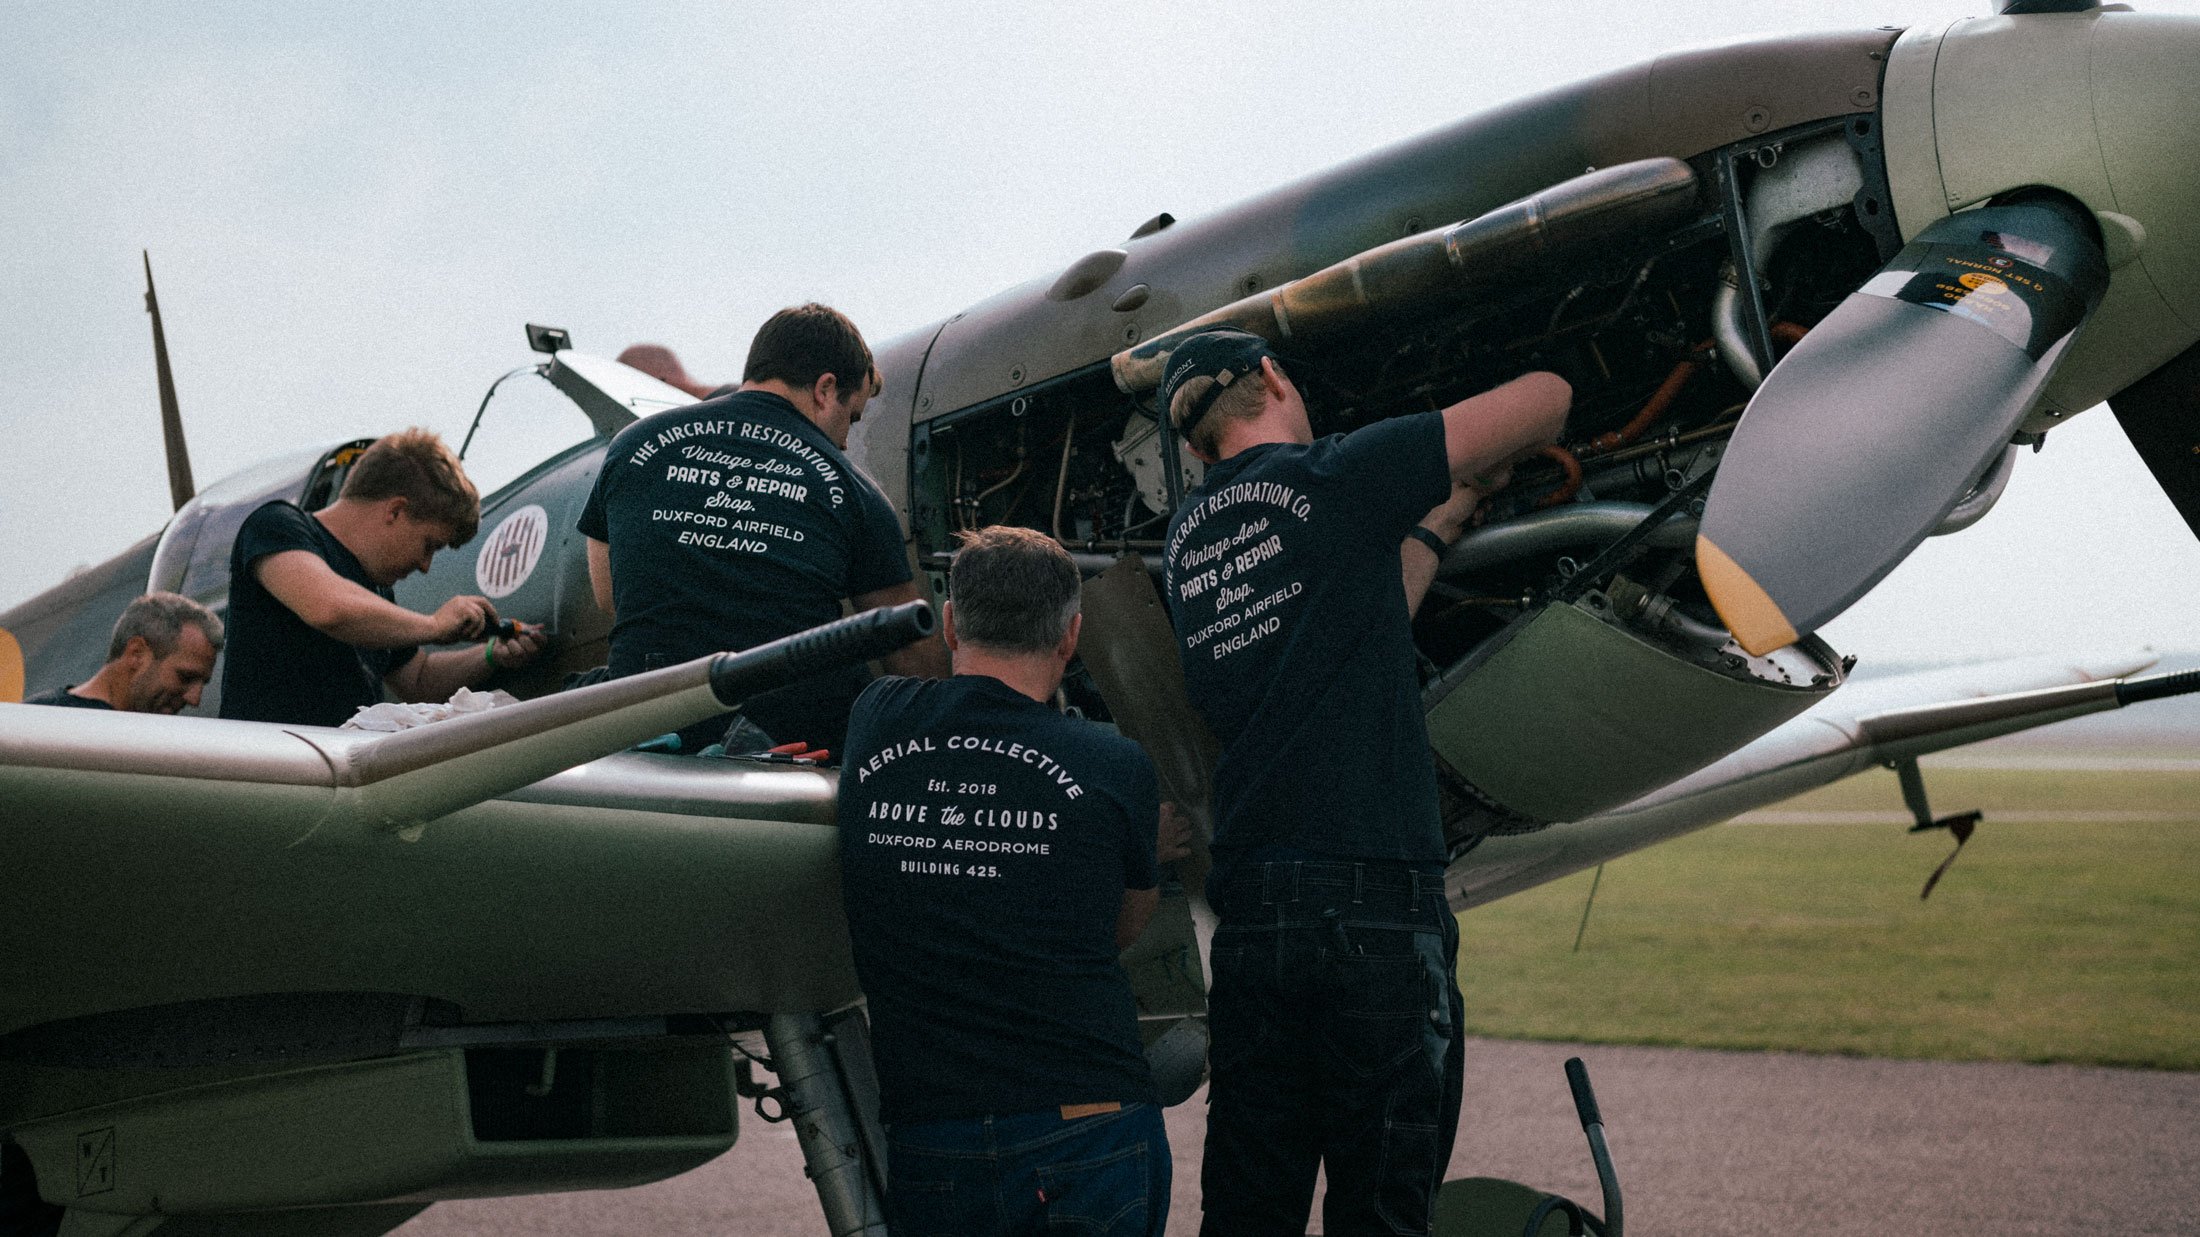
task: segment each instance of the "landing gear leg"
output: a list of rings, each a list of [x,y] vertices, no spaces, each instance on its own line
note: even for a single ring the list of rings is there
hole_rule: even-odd
[[[806,1165],[833,1237],[888,1237],[884,1206],[885,1142],[878,1120],[877,1086],[869,1051],[867,1026],[860,1011],[851,1010],[826,1018],[811,1014],[774,1014],[765,1027],[766,1043],[780,1081],[778,1097],[786,1119],[793,1120]]]

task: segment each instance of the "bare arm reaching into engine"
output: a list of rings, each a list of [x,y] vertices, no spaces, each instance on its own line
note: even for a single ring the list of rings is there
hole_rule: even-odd
[[[1447,462],[1455,484],[1451,497],[1424,516],[1419,526],[1448,547],[1463,535],[1482,500],[1508,485],[1513,465],[1555,441],[1563,430],[1571,399],[1571,387],[1556,374],[1538,370],[1444,409]],[[1416,613],[1435,575],[1441,557],[1437,548],[1418,536],[1409,536],[1401,545],[1401,567],[1409,614]]]

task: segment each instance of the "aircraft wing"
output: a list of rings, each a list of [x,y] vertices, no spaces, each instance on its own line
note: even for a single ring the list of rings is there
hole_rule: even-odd
[[[760,690],[889,651],[930,630],[929,608],[914,603],[869,611],[769,644],[392,734],[0,704],[0,850],[9,856],[10,897],[0,905],[0,934],[19,945],[0,956],[0,1057],[90,1051],[96,1056],[279,1055],[253,1027],[271,996],[300,1018],[380,1027],[329,1041],[324,1056],[397,1048],[396,1032],[425,997],[479,1022],[744,1009],[829,1009],[854,999],[833,885],[833,777],[822,770],[627,754],[629,745],[712,716]],[[132,1022],[128,1012],[197,1004],[196,1016]]]
[[[2131,680],[2157,660],[2150,652],[2077,658],[2048,656],[1980,663],[1853,683],[1789,722],[1696,773],[1612,811],[1524,835],[1488,837],[1452,864],[1448,883],[1453,904],[1464,910],[1883,765],[2150,699],[2200,689],[2200,676],[2191,671]]]

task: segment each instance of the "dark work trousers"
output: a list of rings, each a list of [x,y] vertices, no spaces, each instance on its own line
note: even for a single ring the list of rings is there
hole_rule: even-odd
[[[1210,969],[1210,1108],[1202,1174],[1203,1237],[1304,1234],[1319,1163],[1327,1175],[1322,1231],[1331,1236],[1429,1233],[1434,1196],[1450,1157],[1462,1099],[1461,1000],[1456,981],[1457,924],[1443,896],[1441,876],[1384,863],[1278,862],[1243,864],[1218,890]]]
[[[893,1237],[1037,1237],[1051,1233],[1091,1234],[1095,1237],[1160,1237],[1166,1225],[1173,1167],[1159,1107],[1133,1102],[1111,1111],[1066,1117],[1056,1109],[1010,1115],[895,1125],[889,1132],[888,1207]]]

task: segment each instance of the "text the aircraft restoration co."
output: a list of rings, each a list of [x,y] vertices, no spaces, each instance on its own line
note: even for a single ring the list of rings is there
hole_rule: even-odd
[[[1868,767],[2172,690],[2106,681],[2143,663],[2025,663],[1842,688],[1847,660],[1812,634],[1929,535],[1961,531],[1994,505],[2024,445],[2106,398],[2187,521],[2200,521],[2200,134],[2186,110],[2200,77],[2200,20],[2021,0],[1997,18],[1766,40],[1674,54],[1465,120],[1199,220],[1149,219],[1125,240],[878,349],[887,388],[857,426],[853,452],[905,514],[914,561],[937,579],[959,529],[1010,522],[1050,532],[1088,566],[1086,641],[1067,696],[1146,744],[1173,798],[1203,804],[1211,747],[1183,701],[1174,645],[1147,571],[1167,513],[1198,471],[1147,406],[1172,341],[1191,325],[1225,320],[1262,334],[1309,373],[1321,433],[1444,404],[1527,369],[1556,369],[1577,392],[1566,437],[1494,500],[1484,526],[1452,548],[1415,628],[1459,907],[1502,896]],[[575,519],[613,432],[691,397],[536,330],[542,375],[587,415],[596,433],[486,498],[480,537],[399,590],[414,609],[472,591],[556,636],[511,709],[397,736],[0,706],[0,829],[11,874],[0,991],[0,1124],[76,1234],[162,1233],[163,1217],[260,1211],[261,1232],[382,1232],[437,1198],[631,1184],[683,1170],[732,1143],[736,1092],[758,1090],[722,1034],[763,1028],[835,1231],[866,1231],[872,1173],[853,988],[832,877],[830,771],[620,752],[631,741],[721,708],[708,676],[553,693],[562,674],[602,663],[609,621],[592,603]],[[356,450],[350,443],[273,462],[190,495],[164,533],[0,616],[0,691],[33,692],[82,679],[123,601],[152,586],[222,604],[233,531],[262,500],[326,501]],[[1194,905],[1178,889],[1129,958],[1157,1063],[1196,1084],[1202,987]],[[698,497],[697,527],[738,514]]]

